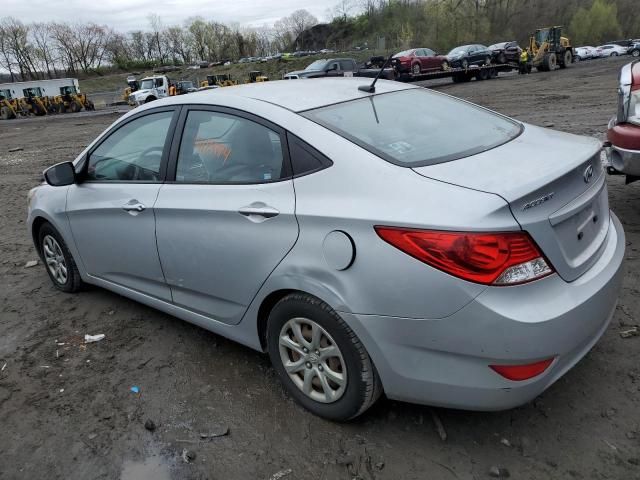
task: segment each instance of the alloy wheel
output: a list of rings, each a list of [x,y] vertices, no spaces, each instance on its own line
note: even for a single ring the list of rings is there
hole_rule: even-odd
[[[338,346],[329,333],[317,323],[310,319],[298,317],[288,320],[282,327],[279,338],[279,351],[282,364],[287,374],[294,384],[308,397],[320,403],[333,403],[340,399],[346,390],[347,382],[347,375],[346,364]]]
[[[66,284],[68,279],[68,272],[66,262],[63,254],[62,249],[56,239],[50,235],[46,235],[43,239],[43,254],[46,265],[55,281],[62,285]]]

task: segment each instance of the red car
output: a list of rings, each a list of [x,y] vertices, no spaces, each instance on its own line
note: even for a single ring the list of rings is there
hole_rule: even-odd
[[[610,172],[626,174],[627,183],[640,179],[640,59],[624,66],[621,70],[618,91],[618,109],[617,114],[609,123],[607,134],[609,144],[607,150]]]
[[[393,56],[392,64],[398,73],[411,73],[416,74],[446,70],[450,67],[446,57],[438,54],[429,48],[416,48],[400,52]]]

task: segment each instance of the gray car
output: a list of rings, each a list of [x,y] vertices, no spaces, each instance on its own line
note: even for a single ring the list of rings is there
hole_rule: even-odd
[[[56,289],[75,293],[86,283],[103,287],[267,353],[289,394],[316,415],[345,421],[364,412],[381,395],[404,401],[475,410],[502,410],[528,402],[561,377],[591,349],[607,327],[615,309],[625,245],[623,228],[609,206],[598,141],[524,124],[449,96],[411,85],[380,81],[373,92],[361,87],[364,79],[341,79],[301,82],[270,82],[215,90],[164,99],[137,108],[120,118],[71,162],[56,165],[45,172],[46,183],[29,192],[28,229]]]

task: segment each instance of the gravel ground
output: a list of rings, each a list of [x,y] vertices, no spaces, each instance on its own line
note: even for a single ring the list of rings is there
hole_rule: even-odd
[[[42,265],[25,269],[26,262],[38,258],[25,228],[26,195],[46,166],[72,158],[92,139],[118,117],[118,113],[104,112],[0,122],[0,453],[0,479],[297,479],[489,479],[492,466],[507,469],[514,479],[640,479],[640,337],[621,339],[620,330],[640,323],[640,182],[626,186],[621,177],[609,177],[611,207],[623,222],[627,236],[625,277],[618,308],[609,330],[584,360],[534,402],[513,410],[496,413],[476,413],[416,406],[382,399],[371,411],[350,424],[335,424],[316,418],[296,405],[283,391],[266,357],[206,331],[96,287],[73,296],[54,291]],[[455,85],[444,79],[426,85],[535,124],[601,138],[615,107],[617,74],[625,59],[584,62],[561,71],[523,76],[505,75],[496,80]],[[102,342],[83,345],[84,333],[107,335]],[[447,435],[444,441],[435,426],[434,415],[441,421]],[[202,440],[200,433],[224,433],[228,435]],[[157,425],[153,433],[144,427],[148,418]]]

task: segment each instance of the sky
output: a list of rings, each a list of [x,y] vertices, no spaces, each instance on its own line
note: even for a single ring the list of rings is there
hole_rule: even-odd
[[[0,0],[0,16],[11,16],[25,22],[40,21],[92,22],[107,25],[123,33],[132,30],[147,29],[149,25],[148,16],[153,13],[160,15],[163,25],[181,24],[190,17],[199,16],[224,23],[238,23],[244,26],[256,26],[269,25],[298,9],[306,9],[320,20],[324,20],[327,8],[333,7],[339,0],[322,1],[295,0],[117,0]]]

